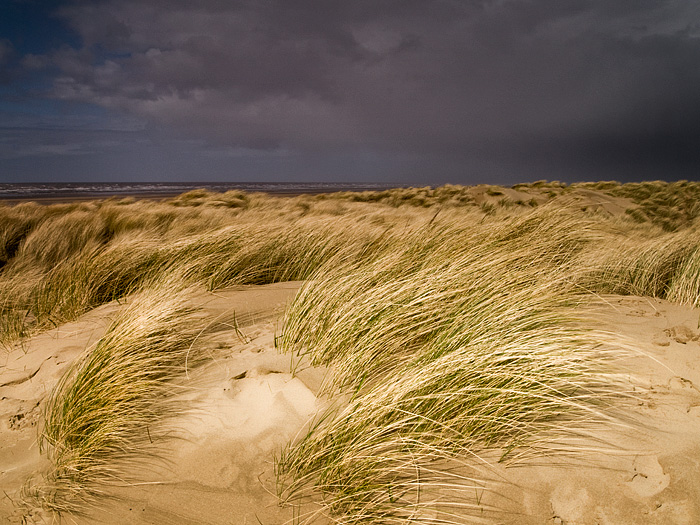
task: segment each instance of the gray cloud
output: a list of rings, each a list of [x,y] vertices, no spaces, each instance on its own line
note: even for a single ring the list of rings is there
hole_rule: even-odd
[[[9,40],[0,38],[0,85],[8,83],[12,77],[11,67],[10,65],[15,55],[14,47]]]
[[[5,39],[0,39],[0,66],[4,66],[14,54],[14,48],[9,40]]]
[[[347,2],[318,0],[292,2],[207,0],[196,2],[153,0],[123,0],[104,2],[77,2],[61,8],[60,15],[84,40],[82,49],[62,48],[45,57],[57,69],[52,96],[65,100],[92,103],[136,116],[166,136],[202,139],[213,147],[289,151],[318,156],[322,152],[367,152],[412,159],[426,169],[485,170],[503,176],[513,170],[579,172],[598,179],[597,173],[670,165],[680,173],[691,172],[700,166],[697,144],[700,118],[700,10],[695,0],[544,0],[529,2],[503,0]]]

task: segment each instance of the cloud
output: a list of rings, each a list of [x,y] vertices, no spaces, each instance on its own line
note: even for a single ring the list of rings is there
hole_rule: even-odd
[[[0,85],[9,83],[12,77],[12,68],[11,64],[15,56],[15,48],[9,40],[0,38]]]
[[[14,129],[0,128],[0,160],[36,157],[57,157],[93,154],[97,149],[109,148],[116,143],[83,132],[66,132],[59,134],[53,133],[49,130],[23,129]]]
[[[8,63],[10,59],[14,54],[14,48],[12,44],[9,40],[5,39],[0,39],[0,66],[3,66]]]
[[[65,6],[58,13],[83,41],[82,48],[62,47],[43,58],[59,71],[54,79],[52,97],[93,104],[145,119],[152,128],[176,137],[201,139],[215,147],[239,150],[318,152],[372,151],[395,156],[413,156],[482,168],[501,162],[500,171],[531,165],[533,171],[554,167],[565,171],[567,159],[587,169],[627,165],[655,150],[658,159],[679,155],[687,169],[700,162],[683,144],[692,144],[700,119],[700,37],[700,19],[695,0],[590,0],[521,2],[512,0],[347,2],[322,0],[287,1],[204,1],[122,0],[105,2],[82,1]]]
[[[59,111],[51,114],[36,112],[16,112],[0,111],[0,129],[11,131],[16,130],[39,131],[39,130],[100,132],[104,131],[135,132],[145,130],[145,124],[142,120],[132,117],[117,115],[104,115],[102,111],[89,114],[66,113],[64,107],[64,112]]]

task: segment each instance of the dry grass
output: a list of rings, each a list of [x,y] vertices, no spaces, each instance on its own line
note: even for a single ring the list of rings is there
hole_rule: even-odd
[[[700,216],[700,182],[678,181],[670,183],[659,181],[652,182],[632,183],[605,188],[611,195],[629,197],[639,206],[634,213],[638,221],[647,220],[669,232],[682,229],[692,224],[694,220]]]
[[[7,262],[0,272],[0,317],[5,319],[0,330],[0,339],[7,344],[16,338],[72,320],[91,308],[129,294],[144,282],[178,269],[193,283],[204,283],[210,288],[234,284],[258,284],[294,279],[304,279],[322,263],[333,257],[356,257],[371,249],[399,221],[409,221],[417,215],[398,211],[394,216],[384,217],[380,210],[367,210],[367,205],[358,203],[354,212],[339,214],[324,201],[287,200],[252,198],[247,200],[257,203],[248,210],[217,205],[224,196],[200,196],[195,199],[209,199],[199,206],[183,206],[178,199],[171,203],[88,203],[75,207],[30,208],[31,216],[23,209],[12,208],[5,229]],[[195,198],[184,198],[189,203]]]
[[[160,422],[183,409],[169,402],[169,397],[178,390],[174,382],[184,375],[186,366],[196,366],[202,358],[191,345],[202,329],[195,310],[187,304],[188,294],[177,282],[161,282],[147,290],[135,295],[115,319],[105,335],[75,363],[69,369],[54,389],[44,408],[40,448],[52,461],[52,470],[26,488],[24,497],[58,513],[79,511],[86,503],[100,495],[104,485],[127,482],[135,460],[162,437],[159,433]]]
[[[623,390],[612,377],[614,339],[585,329],[578,308],[595,293],[608,292],[655,296],[695,306],[700,305],[700,244],[692,184],[624,186],[615,183],[569,186],[541,181],[516,188],[551,200],[534,208],[527,201],[477,202],[473,189],[451,186],[278,199],[253,194],[194,191],[164,203],[110,201],[54,206],[23,205],[0,209],[0,338],[5,344],[72,319],[102,303],[129,298],[129,305],[102,340],[60,381],[46,409],[43,443],[55,467],[31,492],[50,509],[71,510],[100,493],[100,484],[120,480],[122,466],[151,445],[147,432],[176,409],[166,401],[177,382],[197,324],[181,293],[161,292],[175,280],[181,289],[308,280],[286,315],[281,347],[334,370],[325,391],[338,399],[337,408],[323,415],[307,434],[283,452],[278,463],[281,497],[290,503],[310,495],[320,504],[320,513],[343,523],[462,523],[470,510],[483,510],[474,491],[483,486],[482,478],[454,474],[454,464],[478,464],[479,455],[495,450],[508,462],[546,451],[575,452],[574,441],[591,425],[609,421],[608,401]],[[640,200],[639,217],[586,214],[568,196],[579,187]],[[682,214],[682,221],[667,213],[673,227],[650,218],[647,202],[660,192],[669,197],[656,206]]]
[[[591,224],[548,207],[527,216],[469,228],[443,222],[406,238],[402,247],[373,261],[324,268],[303,288],[287,312],[282,347],[333,371],[327,390],[346,392],[352,399],[347,407],[326,415],[303,438],[284,451],[277,465],[282,497],[290,503],[308,498],[323,502],[318,514],[346,523],[450,523],[452,509],[461,508],[462,520],[484,513],[473,490],[475,479],[455,480],[450,470],[458,457],[474,458],[487,449],[500,449],[502,462],[553,449],[555,443],[574,454],[573,439],[594,423],[609,422],[605,402],[624,391],[611,374],[609,349],[601,346],[601,335],[584,329],[574,310],[581,297],[577,282],[576,261],[580,251],[598,237]],[[432,510],[442,517],[433,521],[417,520]],[[462,488],[457,499],[444,495],[460,484]],[[434,466],[440,462],[447,466],[442,470]],[[308,523],[319,517],[309,514]]]
[[[667,232],[660,228],[647,223],[646,225],[626,224],[622,230],[619,225],[605,233],[598,242],[580,256],[579,265],[584,271],[580,284],[589,290],[601,293],[612,293],[655,297],[694,307],[700,304],[700,284],[698,264],[698,248],[700,244],[700,233],[696,227],[687,228],[674,232]]]

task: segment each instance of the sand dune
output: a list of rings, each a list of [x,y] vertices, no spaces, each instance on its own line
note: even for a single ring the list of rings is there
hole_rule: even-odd
[[[542,182],[512,187],[420,188],[271,200],[259,195],[191,193],[163,203],[117,202],[2,208],[0,398],[0,521],[12,523],[141,524],[465,524],[690,524],[700,522],[700,490],[695,482],[700,465],[700,273],[698,185],[592,183],[573,186]],[[310,368],[307,359],[330,368]]]
[[[323,370],[302,371],[294,378],[290,372],[290,359],[275,352],[273,342],[281,309],[298,288],[299,283],[283,283],[275,285],[239,287],[193,298],[217,324],[215,334],[205,343],[225,351],[225,357],[214,360],[206,366],[192,371],[186,392],[177,399],[188,407],[187,414],[166,423],[175,429],[173,438],[162,444],[159,457],[147,458],[140,466],[143,485],[108,488],[104,502],[97,508],[86,509],[87,517],[70,517],[78,523],[256,523],[256,516],[266,523],[282,523],[292,517],[292,510],[278,507],[272,473],[272,456],[306,424],[307,420],[322,406],[314,392],[322,378]],[[37,422],[46,396],[67,366],[99,337],[120,305],[113,303],[96,309],[74,322],[34,337],[4,356],[0,379],[2,421],[0,447],[0,487],[6,495],[0,503],[0,514],[10,521],[20,523],[22,518],[50,519],[38,509],[15,510],[10,500],[18,498],[21,485],[31,476],[46,466],[37,449]]]
[[[239,287],[193,298],[221,323],[207,343],[223,351],[225,356],[191,372],[188,390],[178,399],[189,408],[187,413],[170,422],[176,436],[162,443],[160,457],[145,458],[138,468],[139,485],[106,488],[106,496],[84,516],[71,516],[67,522],[118,524],[231,524],[281,524],[293,520],[294,508],[277,506],[272,465],[273,457],[326,403],[315,396],[325,371],[307,369],[292,376],[289,356],[278,354],[273,344],[281,309],[301,284],[283,283],[274,285]],[[593,452],[562,465],[559,456],[507,468],[493,462],[486,470],[494,476],[484,487],[482,502],[486,510],[481,519],[495,523],[575,523],[579,524],[696,523],[700,520],[700,488],[696,482],[700,455],[700,348],[699,311],[658,300],[635,297],[609,296],[596,308],[601,327],[627,336],[644,353],[625,362],[629,374],[648,388],[639,392],[638,404],[628,414],[636,419],[630,428],[612,429],[605,439],[620,450],[609,455]],[[51,518],[37,509],[16,509],[12,504],[25,480],[47,466],[36,448],[36,427],[43,400],[64,369],[100,335],[120,305],[113,303],[95,309],[78,320],[34,337],[3,356],[0,386],[2,422],[0,448],[0,487],[6,496],[0,502],[0,512],[10,523]],[[231,327],[234,311],[238,328]]]
[[[646,389],[637,391],[638,401],[636,406],[626,408],[626,415],[632,419],[628,427],[610,428],[594,436],[612,445],[610,453],[592,453],[571,460],[569,465],[560,466],[561,458],[539,458],[536,464],[499,470],[508,483],[499,487],[512,501],[498,500],[493,503],[512,512],[509,523],[604,524],[691,524],[700,522],[700,488],[697,483],[697,473],[700,466],[700,362],[697,358],[700,353],[698,318],[700,311],[674,305],[665,301],[636,297],[609,296],[605,298],[608,304],[600,307],[598,312],[602,327],[626,336],[641,353],[624,364],[629,375]]]

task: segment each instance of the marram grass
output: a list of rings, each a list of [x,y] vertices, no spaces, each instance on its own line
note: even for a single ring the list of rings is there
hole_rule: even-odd
[[[700,283],[698,267],[698,249],[700,245],[700,234],[696,228],[690,228],[679,232],[661,233],[651,226],[647,232],[631,228],[626,231],[610,233],[595,244],[580,258],[579,265],[585,273],[580,283],[595,292],[658,297],[694,307],[700,303]]]
[[[197,335],[198,317],[187,304],[188,285],[213,289],[230,285],[308,280],[285,315],[281,346],[332,370],[325,390],[337,403],[278,457],[279,490],[283,501],[313,500],[318,511],[298,518],[309,523],[319,516],[340,524],[467,523],[490,510],[481,498],[487,476],[480,458],[495,453],[508,463],[547,453],[575,453],[579,437],[601,422],[613,422],[609,400],[623,393],[613,362],[623,341],[585,329],[580,307],[598,292],[654,296],[694,306],[700,305],[700,264],[697,210],[689,204],[696,186],[655,184],[624,186],[611,183],[580,188],[629,195],[654,220],[638,223],[631,217],[584,213],[574,198],[577,186],[542,182],[517,188],[545,204],[496,206],[463,187],[411,188],[368,193],[274,199],[255,194],[192,192],[165,203],[114,201],[51,206],[25,205],[0,208],[0,341],[5,344],[74,319],[92,308],[114,299],[129,302],[105,336],[63,377],[47,403],[41,443],[54,468],[26,492],[54,511],[76,511],[99,495],[106,484],[123,481],[127,467],[151,447],[160,422],[180,410],[169,401],[187,362],[197,362],[189,347]],[[675,203],[682,203],[682,220],[676,220]]]
[[[203,358],[191,346],[201,329],[196,312],[187,302],[187,290],[178,291],[176,282],[162,284],[136,294],[116,317],[103,337],[66,372],[54,389],[44,409],[40,448],[51,460],[53,468],[40,480],[27,487],[24,496],[56,512],[77,511],[86,503],[100,494],[105,485],[129,480],[129,470],[142,452],[163,437],[158,434],[159,422],[181,410],[168,400],[178,390],[173,382],[185,375],[186,366],[195,366]]]
[[[176,271],[194,284],[203,284],[211,289],[237,284],[255,284],[304,279],[329,259],[364,257],[384,240],[401,235],[397,222],[409,230],[421,225],[420,215],[431,216],[430,211],[414,210],[383,213],[387,206],[356,204],[358,210],[341,217],[328,210],[328,203],[322,200],[300,208],[301,200],[286,202],[282,206],[263,200],[256,208],[246,209],[210,206],[180,207],[164,204],[145,206],[140,203],[121,205],[110,203],[92,204],[95,228],[86,223],[90,208],[46,209],[39,220],[32,215],[34,228],[24,225],[28,220],[21,208],[8,218],[7,264],[0,270],[0,316],[9,320],[0,327],[0,340],[8,342],[32,331],[43,330],[74,319],[100,304],[127,296],[146,282]],[[32,323],[20,324],[30,318]]]
[[[573,218],[542,210],[527,218],[466,230],[453,226],[409,236],[403,248],[372,261],[322,269],[301,291],[287,312],[282,347],[332,370],[328,391],[339,389],[350,397],[349,406],[324,416],[308,433],[283,452],[277,464],[281,498],[291,502],[314,498],[323,502],[318,514],[342,523],[443,523],[458,507],[455,524],[484,510],[469,497],[474,480],[468,479],[460,499],[421,497],[421,491],[441,494],[444,483],[454,486],[449,470],[436,470],[434,464],[499,448],[503,462],[545,452],[557,442],[568,453],[577,450],[570,444],[596,422],[610,421],[608,401],[624,391],[612,372],[610,347],[601,345],[601,335],[584,330],[573,309],[581,299],[576,282],[575,257],[593,234],[574,227]],[[419,518],[437,508],[435,521]]]

